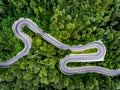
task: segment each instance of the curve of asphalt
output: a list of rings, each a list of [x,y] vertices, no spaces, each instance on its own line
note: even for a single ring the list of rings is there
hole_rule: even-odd
[[[112,76],[119,75],[120,73],[120,69],[114,70],[112,70],[97,66],[91,66],[75,67],[67,67],[67,63],[72,62],[93,62],[104,61],[104,58],[106,53],[106,49],[103,43],[99,40],[100,41],[95,41],[91,43],[84,45],[72,46],[65,44],[62,43],[57,40],[49,34],[46,33],[42,31],[43,30],[39,28],[32,20],[28,19],[20,18],[19,20],[15,21],[13,25],[12,24],[12,28],[14,32],[15,36],[22,40],[22,41],[24,44],[24,49],[17,54],[17,55],[10,59],[5,62],[0,62],[0,67],[4,68],[8,67],[21,58],[29,53],[29,51],[32,45],[32,41],[28,35],[23,32],[22,31],[22,27],[26,26],[35,33],[38,34],[40,34],[42,37],[44,39],[53,45],[60,49],[66,50],[77,51],[75,52],[79,51],[83,51],[91,48],[97,48],[97,53],[83,54],[72,54],[68,55],[60,60],[60,68],[61,72],[63,72],[65,74],[69,75],[74,74],[85,73],[94,72],[102,74],[107,74],[105,75]]]

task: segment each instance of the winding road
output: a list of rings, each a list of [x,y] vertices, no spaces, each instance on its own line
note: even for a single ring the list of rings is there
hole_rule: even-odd
[[[60,49],[66,50],[70,50],[75,52],[82,51],[92,48],[97,48],[97,52],[96,53],[82,54],[71,54],[66,56],[60,60],[60,69],[62,73],[69,75],[73,74],[88,73],[94,73],[92,72],[103,74],[110,76],[115,76],[120,74],[120,69],[112,70],[105,68],[97,66],[90,66],[74,67],[67,67],[67,63],[72,62],[93,62],[104,61],[104,58],[106,53],[106,49],[103,43],[99,40],[100,41],[95,41],[85,45],[73,46],[69,46],[71,45],[64,44],[60,42],[50,35],[50,34],[43,32],[43,30],[38,27],[32,20],[23,18],[18,19],[20,20],[15,21],[13,25],[12,24],[12,28],[14,32],[15,36],[22,40],[22,41],[24,44],[24,49],[17,54],[17,55],[10,59],[5,62],[0,62],[0,67],[3,68],[9,67],[11,65],[15,62],[17,61],[24,56],[28,54],[30,49],[32,45],[32,41],[30,37],[22,31],[22,27],[26,26],[35,33],[38,34],[40,34],[42,37],[44,39],[53,45]]]

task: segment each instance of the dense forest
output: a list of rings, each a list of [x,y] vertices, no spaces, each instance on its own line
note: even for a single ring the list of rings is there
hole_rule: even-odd
[[[0,0],[0,61],[3,62],[15,56],[18,52],[24,48],[24,43],[15,36],[11,27],[15,20],[17,20],[22,17],[29,18],[35,22],[43,31],[48,33],[63,43],[71,45],[77,45],[82,44],[84,45],[93,41],[102,40],[106,47],[107,51],[105,58],[105,61],[101,62],[85,63],[71,63],[70,66],[78,67],[83,66],[100,66],[111,69],[116,69],[120,68],[120,0]],[[42,39],[41,36],[34,33],[26,27],[24,27],[23,32],[30,36],[32,40],[32,47],[30,51],[29,55],[25,56],[8,68],[0,68],[0,90],[59,90],[57,89],[66,90],[120,90],[120,77],[116,76],[112,77],[100,74],[95,73],[91,73],[72,75],[65,75],[60,71],[59,67],[59,63],[60,59],[73,52],[70,51],[66,51],[59,49],[55,47],[51,44]],[[92,50],[88,51],[92,53]]]

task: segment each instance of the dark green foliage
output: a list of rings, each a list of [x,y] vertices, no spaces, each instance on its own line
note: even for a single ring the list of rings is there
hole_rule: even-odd
[[[5,61],[16,55],[19,51],[23,49],[23,43],[19,39],[15,37],[11,27],[14,21],[21,17],[29,18],[33,20],[39,27],[43,29],[44,32],[47,32],[53,36],[60,41],[67,44],[72,45],[76,45],[89,43],[96,40],[102,40],[105,45],[107,49],[107,53],[104,62],[90,63],[75,63],[74,66],[87,66],[89,65],[100,66],[112,69],[116,69],[120,68],[120,10],[120,0],[0,0],[0,61]],[[11,66],[10,68],[0,69],[0,90],[36,90],[40,89],[44,90],[64,89],[69,90],[120,90],[120,83],[119,76],[114,77],[110,77],[103,75],[94,73],[90,74],[91,73],[75,75],[68,76],[61,73],[59,69],[59,63],[60,59],[67,55],[71,53],[70,51],[64,51],[57,48],[42,39],[40,35],[35,34],[25,27],[23,31],[27,34],[32,38],[32,48],[30,51],[29,55],[22,58]]]

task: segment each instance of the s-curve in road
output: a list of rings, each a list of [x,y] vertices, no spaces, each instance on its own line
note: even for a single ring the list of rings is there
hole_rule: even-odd
[[[60,49],[66,50],[70,50],[75,52],[79,51],[83,51],[91,48],[97,48],[97,53],[83,54],[72,54],[68,55],[60,60],[60,68],[61,72],[63,72],[65,74],[69,75],[73,74],[88,73],[94,72],[102,74],[107,74],[105,75],[112,76],[119,75],[120,73],[120,69],[114,70],[112,70],[97,66],[91,66],[75,67],[77,68],[71,67],[67,67],[67,65],[66,64],[70,62],[94,62],[103,61],[106,53],[106,49],[103,43],[101,42],[103,41],[95,41],[85,45],[73,46],[69,46],[71,45],[64,44],[60,42],[50,35],[50,34],[43,32],[43,30],[38,27],[32,20],[28,19],[20,18],[19,20],[15,21],[13,25],[12,24],[12,28],[14,32],[15,36],[22,40],[22,41],[24,44],[24,49],[17,54],[17,55],[10,59],[5,62],[0,62],[0,67],[3,68],[8,67],[21,58],[29,53],[29,51],[32,45],[32,41],[30,37],[23,32],[22,31],[22,27],[26,26],[35,33],[41,35],[43,39],[47,41],[56,47]]]

